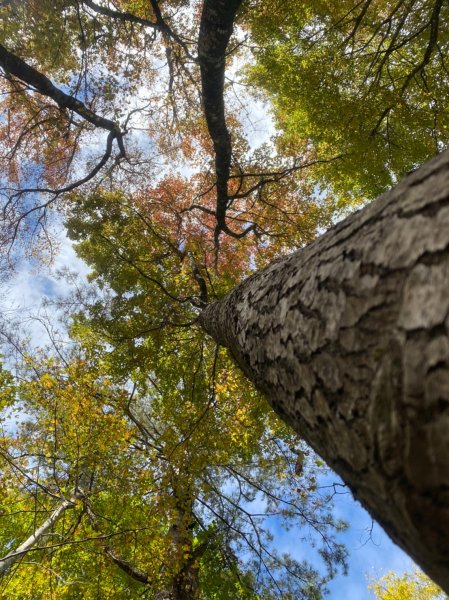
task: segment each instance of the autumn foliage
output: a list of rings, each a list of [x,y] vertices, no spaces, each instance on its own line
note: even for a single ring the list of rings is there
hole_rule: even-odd
[[[332,490],[319,488],[325,465],[294,433],[278,420],[227,355],[210,340],[198,324],[199,312],[254,272],[290,251],[305,246],[339,217],[382,190],[448,143],[446,6],[441,2],[338,2],[202,2],[183,0],[95,2],[91,0],[15,0],[0,5],[0,195],[2,203],[0,245],[3,273],[16,268],[24,257],[51,257],[61,226],[90,270],[88,285],[72,281],[73,294],[53,306],[64,324],[65,340],[36,351],[11,325],[5,325],[6,353],[1,378],[0,492],[2,527],[0,538],[0,596],[7,598],[86,598],[223,599],[323,598],[327,582],[346,565],[346,552],[336,536],[346,526],[332,515]],[[300,560],[277,551],[270,529],[297,525],[316,551],[311,560]],[[269,100],[275,129],[260,132],[250,123]],[[13,553],[69,499],[70,503],[25,552]],[[223,110],[211,115],[206,106],[217,81],[223,88]],[[221,44],[225,49],[218,58],[213,54]],[[221,9],[219,27],[212,19]]]

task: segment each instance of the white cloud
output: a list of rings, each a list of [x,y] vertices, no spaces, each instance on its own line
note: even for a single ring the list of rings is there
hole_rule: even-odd
[[[89,269],[87,265],[77,257],[72,244],[65,234],[61,232],[58,251],[51,266],[47,267],[40,265],[38,269],[32,262],[23,260],[5,286],[0,297],[0,312],[6,327],[11,326],[15,323],[21,323],[25,334],[33,346],[42,346],[49,342],[46,330],[40,319],[51,310],[43,308],[45,301],[66,298],[73,290],[67,279],[59,276],[58,271],[65,268],[77,273],[81,280],[85,280]]]

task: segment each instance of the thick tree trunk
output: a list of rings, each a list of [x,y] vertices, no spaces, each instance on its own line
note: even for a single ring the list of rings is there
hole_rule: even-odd
[[[264,392],[275,411],[299,433],[346,482],[363,505],[391,536],[433,579],[449,592],[449,153],[445,152],[405,179],[397,187],[337,225],[312,244],[251,277],[220,302],[208,306],[199,319],[204,328],[218,343],[227,346],[245,373]]]

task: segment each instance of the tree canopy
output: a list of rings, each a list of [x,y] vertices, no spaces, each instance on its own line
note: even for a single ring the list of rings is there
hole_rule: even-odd
[[[378,600],[439,600],[443,600],[448,597],[442,593],[440,588],[429,579],[421,572],[418,570],[413,573],[406,573],[401,576],[397,575],[393,572],[389,572],[377,581],[370,584],[369,588],[374,592],[375,596]]]
[[[1,572],[14,575],[4,578],[1,592],[11,598],[46,597],[52,588],[57,597],[136,597],[143,584],[155,594],[174,589],[180,597],[200,597],[273,598],[290,593],[295,597],[321,598],[327,580],[339,565],[345,566],[346,550],[333,537],[344,525],[332,516],[330,495],[318,489],[317,478],[324,465],[287,427],[269,415],[267,404],[248,390],[242,375],[231,368],[224,354],[197,337],[168,350],[162,342],[157,361],[150,346],[133,360],[133,374],[127,376],[121,353],[109,355],[96,335],[92,346],[85,325],[77,327],[77,338],[85,336],[84,346],[75,345],[69,355],[32,357],[24,351],[19,383],[4,370],[4,426],[0,451],[6,468],[2,469],[3,513]],[[287,526],[301,523],[327,565],[327,575],[320,574],[311,564],[277,553],[269,532],[269,521],[275,519]],[[59,515],[25,552],[19,542],[25,542],[35,527],[43,527],[49,514],[60,510]]]
[[[32,351],[5,326],[3,333],[16,358],[6,357],[2,377],[3,426],[0,449],[4,466],[0,476],[4,528],[0,539],[3,594],[13,598],[136,598],[144,591],[157,600],[195,598],[321,598],[337,568],[346,569],[346,552],[335,536],[345,525],[332,515],[332,494],[318,488],[319,475],[326,466],[302,440],[277,418],[223,350],[207,337],[199,319],[202,309],[273,260],[307,244],[342,215],[384,189],[447,145],[447,6],[439,0],[389,3],[382,0],[332,2],[191,0],[97,0],[10,0],[0,4],[0,190],[2,205],[1,256],[4,278],[25,258],[46,262],[57,252],[57,235],[62,227],[91,271],[89,285],[78,284],[69,272],[74,294],[53,306],[68,333],[63,345],[51,336],[52,347]],[[298,523],[320,556],[321,565],[278,554],[270,532],[270,520],[288,527]],[[258,136],[253,121],[263,103],[269,101],[276,131]]]
[[[443,1],[386,2],[381,0],[330,2],[301,2],[293,1],[271,3],[256,2],[250,15],[256,64],[249,68],[250,80],[257,84],[272,101],[276,121],[282,132],[278,142],[286,153],[297,154],[304,145],[308,145],[322,158],[340,157],[336,162],[323,164],[317,175],[317,182],[332,186],[336,192],[371,198],[388,188],[404,175],[447,146],[449,116],[447,110],[448,78],[446,59],[449,40],[447,27],[448,7]]]

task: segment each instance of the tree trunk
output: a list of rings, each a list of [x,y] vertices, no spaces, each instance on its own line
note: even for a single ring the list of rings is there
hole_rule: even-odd
[[[53,526],[58,521],[65,511],[75,507],[77,498],[80,496],[76,493],[68,500],[63,500],[48,518],[43,522],[41,526],[20,545],[16,549],[11,551],[7,555],[0,559],[0,575],[5,574],[13,565],[33,548]]]
[[[198,56],[201,72],[202,94],[203,107],[209,133],[214,147],[217,197],[216,204],[216,218],[215,241],[217,242],[220,231],[228,231],[226,223],[226,211],[228,207],[228,183],[230,172],[232,153],[231,137],[226,124],[224,98],[225,68],[227,46],[233,31],[234,20],[242,0],[204,0],[198,42]]]
[[[189,469],[185,468],[182,477],[177,473],[172,471],[173,480],[172,485],[174,504],[174,518],[168,532],[167,543],[166,561],[161,570],[161,576],[166,571],[171,574],[169,585],[156,593],[154,600],[199,600],[199,570],[198,563],[201,553],[200,545],[193,549],[193,531],[190,525],[194,522],[193,509],[193,500],[194,496],[189,478]]]
[[[307,247],[257,273],[231,292],[223,301],[208,306],[199,318],[203,327],[219,344],[226,345],[245,373],[267,397],[274,410],[300,434],[345,481],[362,504],[393,538],[437,582],[449,592],[449,152],[445,152],[402,181],[397,187],[342,222]]]

